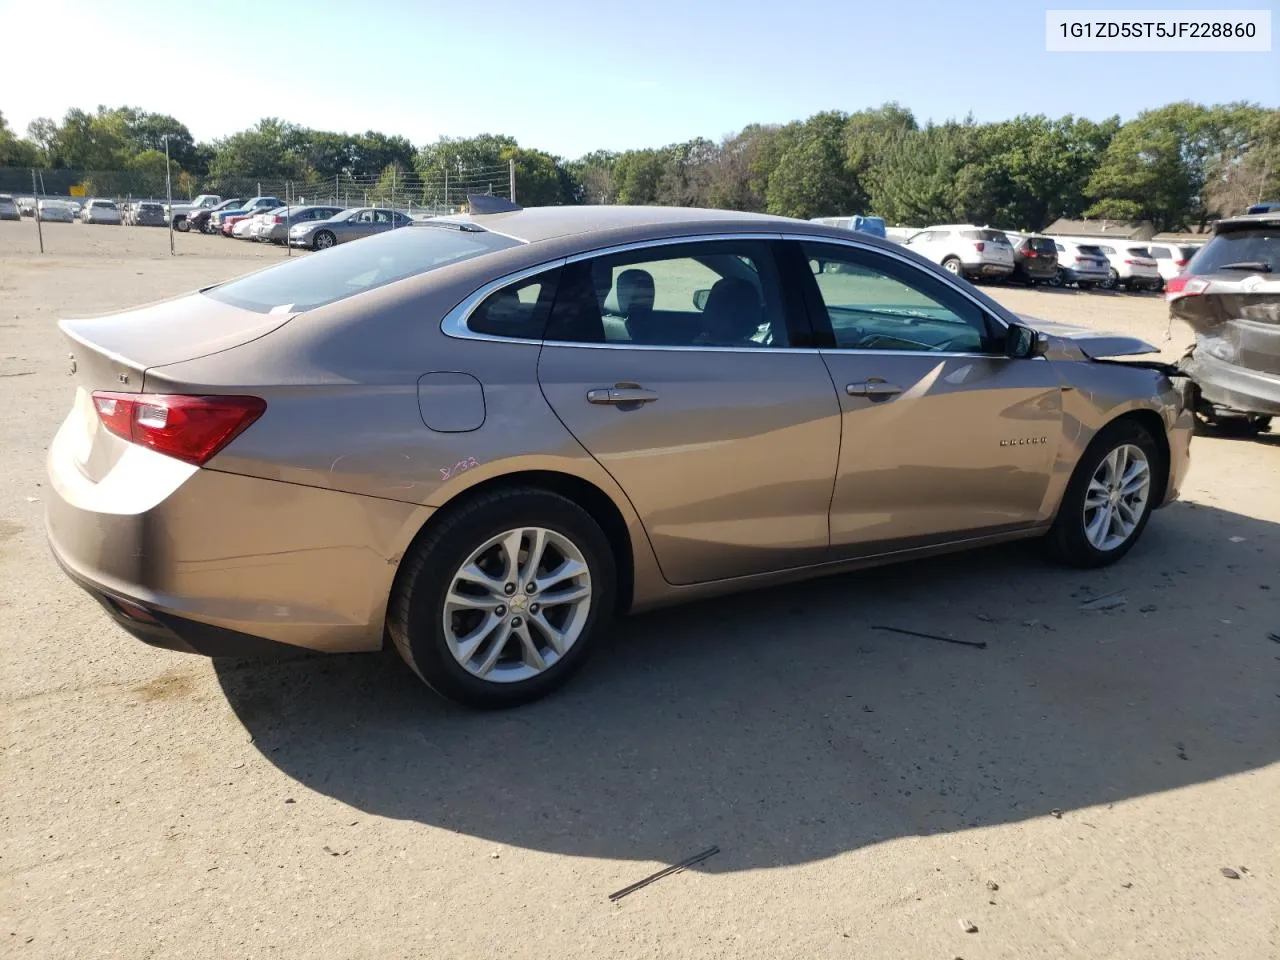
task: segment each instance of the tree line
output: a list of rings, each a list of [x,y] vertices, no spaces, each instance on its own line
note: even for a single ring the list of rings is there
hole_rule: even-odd
[[[1038,230],[1059,217],[1152,220],[1159,229],[1183,229],[1240,211],[1252,202],[1280,198],[1280,111],[1244,102],[1208,106],[1180,101],[1144,112],[1129,121],[1023,115],[999,122],[952,121],[919,123],[911,111],[894,102],[852,113],[829,111],[782,125],[753,124],[718,141],[701,138],[651,149],[593,152],[573,160],[521,145],[509,135],[445,138],[416,148],[407,138],[370,131],[354,134],[308,129],[273,117],[211,143],[197,142],[177,118],[129,107],[69,110],[61,121],[39,117],[20,138],[0,116],[0,167],[122,172],[144,182],[164,181],[166,138],[175,190],[187,195],[253,179],[308,184],[341,178],[373,184],[400,183],[429,203],[446,175],[465,186],[469,172],[515,166],[518,200],[525,205],[589,203],[699,206],[763,212],[805,218],[859,213],[881,215],[888,223],[975,222]]]

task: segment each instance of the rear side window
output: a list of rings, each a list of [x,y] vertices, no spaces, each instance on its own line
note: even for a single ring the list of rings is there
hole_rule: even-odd
[[[1002,231],[989,229],[979,229],[975,230],[967,230],[961,231],[961,235],[967,239],[998,243],[1009,243],[1008,238]]]
[[[1268,223],[1223,231],[1214,236],[1192,259],[1186,269],[1189,274],[1202,275],[1221,272],[1242,277],[1252,273],[1272,273],[1280,269],[1280,223]]]
[[[402,230],[390,231],[273,267],[204,291],[209,298],[260,313],[306,311],[450,264],[519,245],[519,241],[488,232],[472,232],[425,225]]]
[[[1168,248],[1159,246],[1152,246],[1150,249],[1150,256],[1156,259],[1165,260],[1172,259]]]

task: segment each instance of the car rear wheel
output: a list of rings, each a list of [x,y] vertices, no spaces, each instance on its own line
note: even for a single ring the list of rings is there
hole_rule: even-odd
[[[1118,272],[1113,268],[1109,270],[1107,278],[1099,282],[1099,286],[1103,289],[1110,290],[1115,289],[1118,284],[1119,280]]]
[[[1057,288],[1065,287],[1066,281],[1064,271],[1059,267],[1052,276],[1047,279],[1046,283],[1050,286]]]
[[[336,242],[336,236],[330,231],[325,230],[317,232],[313,242],[314,249],[319,250],[327,249],[333,247]]]
[[[961,275],[962,269],[962,265],[959,259],[955,257],[948,257],[943,260],[941,265],[950,273],[957,276]]]
[[[386,621],[391,639],[409,666],[437,693],[468,707],[487,709],[517,706],[540,698],[564,684],[582,666],[613,612],[617,572],[609,541],[595,520],[574,502],[548,491],[523,487],[485,494],[444,517],[408,554],[394,585]]]
[[[184,233],[190,231],[190,225],[186,218],[184,217],[174,220],[173,227],[176,231]]]
[[[1048,538],[1050,549],[1061,561],[1073,566],[1087,568],[1104,566],[1115,562],[1125,555],[1139,538],[1159,497],[1166,468],[1158,446],[1148,430],[1134,420],[1122,420],[1101,431],[1087,448],[1070,479]]]

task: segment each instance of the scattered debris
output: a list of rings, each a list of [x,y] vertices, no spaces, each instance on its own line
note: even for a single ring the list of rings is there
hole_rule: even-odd
[[[1236,535],[1229,537],[1229,542],[1236,543],[1245,542],[1247,538],[1245,537]]]
[[[28,503],[33,503],[40,502],[40,499],[38,497],[28,496],[25,498]]]
[[[865,713],[874,713],[873,708],[868,705],[864,705],[861,710]]]
[[[293,804],[296,802],[295,799],[290,797],[291,798],[286,798],[284,801],[285,804]]]
[[[1127,599],[1121,592],[1117,591],[1080,603],[1080,609],[1090,611],[1100,611],[1118,608],[1127,604]]]
[[[334,850],[326,844],[322,849],[325,852],[335,857],[341,856],[342,854]]]
[[[978,926],[970,920],[961,919],[959,922],[961,926],[966,933],[974,933],[978,932]]]
[[[1223,867],[1219,869],[1223,876],[1229,879],[1237,880],[1241,878],[1241,875],[1235,869],[1228,867]]]
[[[682,871],[687,868],[703,861],[720,852],[718,846],[712,846],[706,850],[687,859],[677,864],[670,866],[613,893],[609,894],[608,899],[615,902],[649,885],[658,880]]]
[[[1250,872],[1247,867],[1243,866],[1239,866],[1238,871],[1244,875],[1248,875]]]
[[[999,890],[999,884],[993,880],[989,880],[986,884],[987,889],[994,892]]]
[[[1036,626],[1040,624],[1040,621],[1037,619],[1030,619],[1023,622],[1023,626],[1028,628]]]
[[[976,613],[976,618],[981,621],[990,623],[994,621],[992,617],[984,613]]]
[[[1276,643],[1280,643],[1280,633],[1272,632],[1268,634],[1269,639]]]
[[[1147,613],[1154,612],[1159,608],[1154,604],[1148,604],[1141,607],[1140,610],[1141,613]]]
[[[899,634],[934,640],[985,649],[988,644],[984,641],[975,641],[959,639],[884,625],[872,625],[872,629],[882,630]]]
[[[1178,758],[1184,760],[1188,760],[1189,758],[1186,753],[1185,746],[1182,742],[1178,742],[1174,744]]]
[[[1063,815],[1063,810],[1055,808],[1050,811],[1050,815],[1058,819],[1062,819]]]
[[[1125,889],[1130,889],[1135,885],[1131,882],[1124,882],[1120,885]]]
[[[496,860],[500,858],[500,851],[494,851],[489,854],[490,859]]]

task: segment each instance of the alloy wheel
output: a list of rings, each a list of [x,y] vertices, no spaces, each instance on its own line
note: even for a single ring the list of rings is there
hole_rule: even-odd
[[[592,587],[589,568],[581,549],[563,534],[541,527],[522,527],[495,535],[473,551],[451,578],[442,611],[444,637],[454,659],[471,675],[490,682],[511,683],[530,679],[553,667],[579,639],[591,611]]]
[[[1123,444],[1112,450],[1099,464],[1089,482],[1084,499],[1083,519],[1086,538],[1093,547],[1104,552],[1115,550],[1129,540],[1142,520],[1150,496],[1152,473],[1146,454],[1135,444]]]

